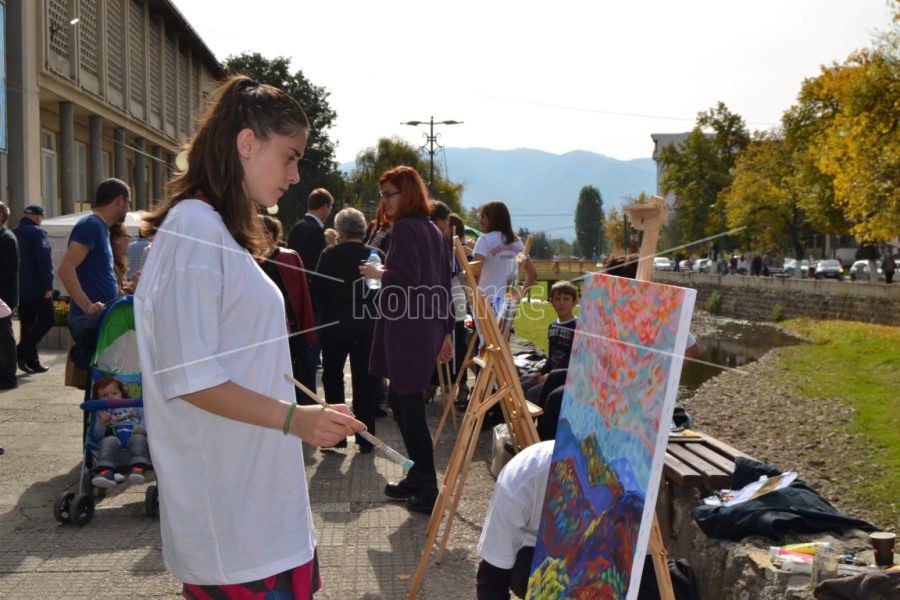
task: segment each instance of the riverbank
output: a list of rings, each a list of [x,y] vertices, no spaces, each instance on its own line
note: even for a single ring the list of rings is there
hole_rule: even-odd
[[[899,329],[840,322],[815,323],[799,321],[786,323],[787,329],[811,339],[809,344],[774,349],[755,362],[745,365],[739,371],[726,371],[706,382],[683,404],[694,417],[694,427],[721,439],[758,459],[784,470],[797,470],[800,477],[842,511],[881,527],[896,530],[900,527],[900,492],[897,488],[896,450],[900,442],[890,424],[900,411],[900,401],[896,394],[899,366],[896,355],[884,357],[871,349],[900,334]],[[889,421],[880,424],[894,433],[885,439],[866,426],[870,403],[881,406]],[[840,340],[854,335],[857,344],[854,357],[846,356]],[[884,377],[874,381],[853,365],[866,364]],[[872,402],[859,402],[859,392],[871,398]],[[841,368],[836,369],[834,360],[842,360]],[[835,379],[845,383],[843,387],[835,383]],[[856,331],[860,328],[872,328],[864,332]]]

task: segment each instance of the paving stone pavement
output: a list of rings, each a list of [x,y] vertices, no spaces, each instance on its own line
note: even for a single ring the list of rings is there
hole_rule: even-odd
[[[18,389],[0,392],[0,446],[6,450],[0,458],[0,598],[54,598],[79,599],[143,597],[178,598],[181,584],[166,572],[162,561],[158,519],[145,516],[144,503],[147,484],[116,489],[98,503],[94,519],[84,527],[57,524],[52,514],[53,501],[66,490],[77,491],[82,451],[81,391],[63,386],[64,352],[42,350],[42,361],[52,369],[45,374],[20,375]],[[402,469],[379,453],[359,455],[351,438],[346,450],[313,450],[307,461],[307,473],[324,587],[315,598],[332,600],[405,598],[423,550],[428,517],[408,511],[403,504],[388,500],[381,492],[386,481],[402,476]],[[442,564],[430,563],[419,598],[473,598],[478,558],[475,549],[494,483],[489,471],[489,433],[483,432]],[[404,451],[401,437],[390,417],[377,420],[377,434],[394,448]],[[455,436],[451,427],[443,436],[435,454],[440,476],[448,463]],[[428,410],[432,433],[440,415],[440,404],[430,403]]]

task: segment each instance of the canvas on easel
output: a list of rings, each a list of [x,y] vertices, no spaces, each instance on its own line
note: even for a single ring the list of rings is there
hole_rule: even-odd
[[[665,448],[696,291],[600,274],[589,274],[583,282],[580,316],[570,363],[529,588],[529,598],[570,597],[634,598],[650,534],[664,458]]]

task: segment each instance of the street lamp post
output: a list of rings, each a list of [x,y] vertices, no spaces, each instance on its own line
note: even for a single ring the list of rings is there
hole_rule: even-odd
[[[434,125],[452,125],[463,124],[463,122],[454,120],[437,121],[431,116],[429,121],[411,121],[400,123],[412,126],[429,125],[429,133],[425,134],[426,140],[426,144],[422,146],[422,150],[426,148],[430,158],[429,180],[428,181],[429,190],[433,193],[434,169],[434,165],[435,145],[439,151],[442,147],[437,141],[437,136],[434,132]]]

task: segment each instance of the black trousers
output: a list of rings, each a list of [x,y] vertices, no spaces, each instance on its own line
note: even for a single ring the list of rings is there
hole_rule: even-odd
[[[312,366],[311,360],[309,352],[309,348],[303,339],[302,335],[293,335],[288,338],[292,365],[293,377],[299,381],[313,392],[316,392],[316,385],[315,370]],[[314,405],[315,401],[310,398],[299,389],[295,387],[295,393],[298,404],[305,405]]]
[[[19,307],[20,333],[20,340],[17,349],[17,358],[31,364],[39,362],[37,346],[47,333],[53,326],[55,322],[52,299],[39,297],[38,298],[20,299]]]
[[[529,579],[531,565],[535,548],[531,546],[525,546],[518,551],[514,565],[511,569],[501,569],[482,559],[476,575],[477,600],[508,600],[510,590],[518,597],[525,598]]]
[[[437,488],[437,482],[434,461],[432,440],[425,415],[425,401],[421,392],[405,395],[397,394],[393,389],[389,387],[388,402],[401,433],[409,458],[415,463],[407,476],[427,487]]]
[[[12,316],[0,318],[0,389],[9,389],[17,386],[16,372],[17,368],[16,357],[16,345],[12,323]]]
[[[567,369],[555,369],[550,372],[541,389],[539,403],[544,412],[538,419],[537,426],[539,437],[542,441],[554,440],[556,434],[567,373]]]
[[[365,424],[370,433],[375,434],[375,415],[377,407],[376,386],[380,383],[378,378],[369,374],[368,367],[373,336],[366,335],[351,338],[336,344],[323,345],[321,349],[322,355],[322,380],[326,401],[333,404],[345,403],[345,390],[343,374],[345,362],[349,356],[352,382],[353,410],[356,417]],[[356,441],[361,444],[369,444],[358,435]]]

